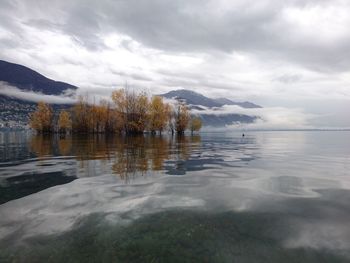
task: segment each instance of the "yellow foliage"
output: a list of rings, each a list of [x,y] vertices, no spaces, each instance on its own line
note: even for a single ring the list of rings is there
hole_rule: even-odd
[[[58,127],[61,132],[66,132],[71,129],[72,122],[71,121],[70,114],[66,111],[64,110],[60,112],[58,122]]]
[[[52,122],[53,112],[51,107],[47,104],[43,102],[39,102],[38,105],[37,110],[31,114],[30,119],[30,127],[34,129],[39,132],[44,132],[44,133],[48,132],[52,132]]]
[[[143,93],[138,94],[134,92],[130,92],[125,89],[121,89],[113,92],[112,95],[112,99],[115,105],[116,110],[116,114],[118,118],[123,123],[125,133],[142,133],[146,128],[148,121],[148,117],[149,101],[147,96]]]
[[[190,120],[190,115],[187,106],[184,104],[179,104],[178,107],[176,114],[176,127],[175,127],[178,134],[183,134],[184,132],[187,128]]]
[[[191,119],[190,127],[192,134],[195,131],[199,131],[201,129],[202,125],[202,121],[199,117],[195,117]]]
[[[78,101],[74,106],[72,110],[73,114],[73,120],[72,127],[74,131],[79,132],[88,132],[89,120],[88,116],[89,114],[89,109],[88,104],[85,98],[81,97],[80,96]]]
[[[158,96],[153,96],[150,104],[149,115],[149,128],[152,133],[154,133],[158,130],[160,134],[166,127],[168,122],[170,106],[169,105],[164,103],[162,97]]]

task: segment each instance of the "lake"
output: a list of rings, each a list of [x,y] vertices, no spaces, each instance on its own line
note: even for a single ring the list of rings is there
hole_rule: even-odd
[[[147,135],[134,137],[102,136],[64,136],[43,137],[24,132],[12,133],[0,133],[0,262],[275,262],[350,262],[350,131],[265,131],[261,132],[247,132],[244,138],[239,132],[225,133],[203,133],[199,135],[178,137]]]

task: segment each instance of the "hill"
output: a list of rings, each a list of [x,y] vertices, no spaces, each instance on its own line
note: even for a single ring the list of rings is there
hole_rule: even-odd
[[[17,89],[32,91],[37,92],[48,95],[59,95],[70,89],[71,90],[75,90],[78,88],[75,86],[64,82],[56,81],[52,80],[29,68],[22,65],[12,63],[0,60],[0,81],[6,82],[12,86],[19,88]]]
[[[217,98],[215,99],[209,98],[203,95],[193,91],[184,89],[179,89],[181,90],[174,90],[164,94],[160,95],[164,97],[170,99],[185,100],[188,105],[192,105],[195,107],[203,106],[211,108],[214,107],[221,107],[225,105],[235,105],[239,106],[243,108],[262,108],[262,107],[251,102],[246,101],[244,102],[236,102],[226,98]]]

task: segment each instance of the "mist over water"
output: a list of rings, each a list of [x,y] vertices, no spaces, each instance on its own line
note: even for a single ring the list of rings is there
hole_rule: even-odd
[[[39,262],[43,261],[58,262],[194,262],[350,262],[350,132],[290,131],[286,132],[249,132],[244,138],[238,133],[204,133],[200,135],[179,137],[146,135],[134,137],[82,136],[46,137],[23,133],[0,133],[0,262]]]

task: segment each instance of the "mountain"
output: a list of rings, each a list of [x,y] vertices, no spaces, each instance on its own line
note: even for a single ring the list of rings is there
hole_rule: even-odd
[[[218,98],[214,100],[221,105],[235,105],[239,106],[243,108],[262,108],[262,107],[258,105],[251,102],[246,101],[244,102],[235,102],[229,99],[225,98]]]
[[[0,81],[6,82],[11,85],[16,87],[22,90],[28,90],[42,93],[48,95],[59,95],[70,89],[71,90],[75,90],[78,88],[70,84],[50,79],[29,68],[22,65],[12,63],[0,60]]]
[[[5,82],[12,86],[24,91],[31,91],[47,95],[60,95],[70,90],[75,91],[78,87],[67,83],[52,80],[29,68],[24,66],[0,60],[0,83]],[[34,102],[21,99],[8,95],[2,94],[0,86],[0,129],[5,125],[16,128],[24,127],[28,122],[30,114],[36,109],[36,103]],[[55,111],[69,107],[69,105],[52,105]]]
[[[174,90],[160,96],[170,99],[185,100],[187,104],[192,105],[199,105],[207,107],[218,107],[222,106],[222,104],[216,101],[198,93],[188,90],[183,89],[179,90]]]
[[[235,123],[253,123],[256,119],[257,121],[258,117],[241,114],[236,114],[234,113],[217,115],[211,114],[206,114],[204,113],[199,115],[202,120],[204,126],[219,127],[223,127],[227,125],[231,125]]]
[[[255,121],[259,117],[242,114],[235,113],[219,114],[210,114],[206,112],[206,108],[209,108],[217,110],[221,107],[225,105],[236,105],[245,108],[249,109],[254,108],[262,108],[262,107],[251,102],[237,102],[224,98],[219,98],[215,99],[209,98],[203,95],[193,91],[183,89],[179,90],[174,90],[164,94],[161,94],[164,98],[173,99],[186,102],[192,110],[196,110],[203,113],[199,114],[203,122],[204,126],[220,127],[236,123],[251,123]]]
[[[182,100],[186,101],[187,104],[195,106],[203,106],[211,108],[214,107],[221,107],[225,105],[235,105],[239,106],[243,108],[262,108],[262,107],[253,103],[249,102],[236,102],[226,98],[219,98],[215,99],[209,98],[203,95],[196,92],[184,89],[179,89],[181,90],[174,90],[167,93],[160,95],[162,96],[169,99],[173,99]]]

